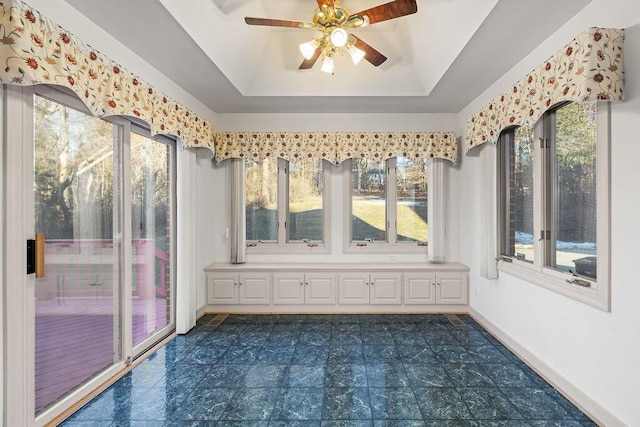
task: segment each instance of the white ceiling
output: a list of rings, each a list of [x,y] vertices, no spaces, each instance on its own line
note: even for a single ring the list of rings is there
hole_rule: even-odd
[[[244,23],[245,16],[308,21],[318,2],[311,0],[65,0],[71,5],[210,108],[217,113],[280,112],[414,113],[421,112],[455,113],[459,111],[592,0],[418,0],[418,13],[352,31],[389,58],[378,68],[364,61],[355,67],[347,56],[336,58],[336,75],[328,75],[319,70],[319,60],[312,70],[298,70],[302,58],[297,45],[316,36],[315,30],[249,26]],[[341,0],[353,13],[384,3],[389,0]]]

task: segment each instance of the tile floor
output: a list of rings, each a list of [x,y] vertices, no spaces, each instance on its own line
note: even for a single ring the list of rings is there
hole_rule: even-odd
[[[204,316],[189,334],[177,337],[68,419],[62,426],[306,426],[533,426],[595,426],[593,422],[498,342],[468,316],[459,316],[465,326],[453,326],[443,315],[232,315],[217,327],[207,326],[213,316]]]

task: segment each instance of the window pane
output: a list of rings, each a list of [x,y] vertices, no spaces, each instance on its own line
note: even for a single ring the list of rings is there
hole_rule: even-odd
[[[427,241],[428,236],[427,215],[427,160],[423,160],[414,162],[407,158],[402,157],[398,157],[396,166],[397,172],[396,178],[397,192],[397,241]]]
[[[171,286],[170,258],[171,238],[170,204],[171,186],[170,159],[171,149],[169,145],[132,133],[131,138],[131,192],[133,277],[132,286],[132,303],[133,346],[138,345],[156,332],[169,325],[171,320],[170,300]]]
[[[386,241],[386,206],[385,171],[386,163],[373,161],[365,159],[353,159],[352,164],[352,241],[363,241],[367,239],[378,241]]]
[[[277,158],[270,158],[258,163],[247,160],[245,166],[245,194],[246,216],[246,239],[249,241],[277,241]]]
[[[323,202],[322,198],[323,186],[323,165],[322,160],[306,160],[294,163],[290,163],[289,168],[289,241],[299,241],[306,239],[313,241],[323,241]]]
[[[534,136],[532,128],[518,128],[504,135],[500,150],[501,150],[502,189],[502,218],[504,231],[501,243],[501,254],[514,257],[524,261],[533,262],[534,256],[533,241],[534,237],[533,226],[533,162]]]
[[[120,325],[117,313],[119,302],[114,293],[120,286],[120,249],[116,236],[121,233],[114,215],[114,207],[120,204],[120,196],[115,183],[119,180],[118,171],[114,169],[114,126],[100,119],[95,118],[36,95],[34,102],[34,182],[36,231],[46,233],[45,250],[45,277],[37,279],[35,289],[35,408],[38,413],[120,359],[119,335]]]
[[[596,124],[596,103],[573,103],[556,110],[554,156],[553,193],[552,210],[554,229],[551,249],[552,253],[549,265],[555,268],[574,271],[587,277],[596,278]]]

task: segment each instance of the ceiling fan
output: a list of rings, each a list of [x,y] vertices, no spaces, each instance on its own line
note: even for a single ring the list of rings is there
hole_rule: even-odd
[[[408,15],[417,12],[417,0],[397,0],[352,14],[348,8],[341,4],[341,0],[317,0],[318,6],[313,13],[311,21],[298,21],[245,17],[245,22],[250,25],[313,29],[318,30],[322,35],[300,45],[300,50],[305,59],[298,69],[310,69],[322,55],[323,59],[321,70],[334,75],[335,70],[333,58],[338,53],[348,52],[355,65],[363,58],[375,66],[381,65],[387,58],[360,38],[348,32],[349,30]]]

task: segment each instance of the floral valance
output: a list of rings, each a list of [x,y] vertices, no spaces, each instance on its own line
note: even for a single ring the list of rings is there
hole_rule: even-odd
[[[412,159],[433,158],[441,158],[455,163],[457,159],[457,148],[456,135],[451,132],[221,132],[216,134],[216,157],[218,161],[233,158],[253,159],[258,162],[270,157],[278,157],[291,161],[311,158],[324,159],[336,164],[351,158],[365,158],[373,160],[384,160],[395,157],[407,157]]]
[[[0,57],[3,65],[0,70],[0,82],[13,85],[53,84],[69,88],[76,94],[95,116],[125,115],[138,118],[149,123],[152,133],[172,135],[181,139],[184,148],[202,147],[214,151],[214,129],[209,122],[160,92],[86,44],[35,10],[18,0],[0,1],[1,12],[0,21]]]
[[[531,126],[553,105],[563,101],[582,102],[600,100],[622,101],[624,93],[623,80],[623,30],[606,28],[590,28],[576,37],[573,41],[559,51],[548,60],[514,85],[512,89],[494,100],[468,120],[465,151],[487,142],[495,143],[502,129],[512,126]]]

